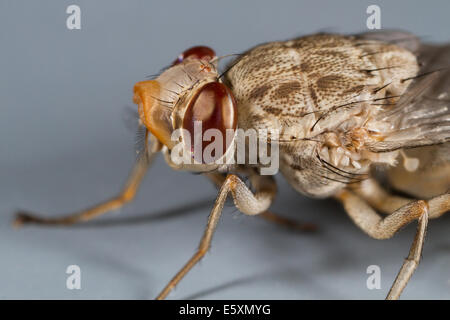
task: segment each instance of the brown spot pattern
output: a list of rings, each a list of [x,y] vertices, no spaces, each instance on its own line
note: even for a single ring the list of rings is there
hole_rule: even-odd
[[[290,81],[292,82],[287,82],[280,84],[276,90],[277,96],[282,97],[286,97],[294,93],[297,93],[302,88],[301,84],[297,81]]]
[[[317,80],[317,84],[318,88],[325,91],[329,89],[334,89],[336,85],[337,82],[339,82],[343,81],[343,77],[338,75],[327,75]]]

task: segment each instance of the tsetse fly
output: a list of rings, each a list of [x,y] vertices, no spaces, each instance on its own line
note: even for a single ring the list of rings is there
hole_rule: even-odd
[[[132,200],[147,169],[157,153],[162,152],[168,164],[174,169],[195,171],[208,177],[220,188],[197,251],[160,293],[157,299],[164,299],[186,274],[207,252],[228,195],[232,196],[235,206],[246,215],[261,215],[276,221],[285,221],[268,211],[276,192],[276,185],[272,175],[262,174],[267,165],[258,159],[252,164],[246,155],[241,163],[215,161],[227,156],[235,157],[238,130],[265,130],[278,133],[257,137],[276,147],[270,156],[276,153],[281,173],[299,193],[316,198],[332,197],[341,202],[351,220],[369,236],[378,239],[390,238],[408,223],[417,220],[418,227],[409,252],[386,298],[398,299],[420,261],[428,220],[439,217],[450,209],[450,45],[425,44],[409,33],[397,30],[353,35],[344,35],[321,33],[284,41],[262,44],[234,57],[222,73],[217,66],[221,58],[212,49],[202,46],[194,47],[181,54],[170,66],[153,79],[139,82],[134,86],[134,101],[137,105],[141,125],[145,131],[145,144],[123,190],[113,198],[83,211],[63,217],[47,218],[23,212],[18,214],[14,224],[32,223],[66,225],[87,221],[119,207]],[[209,161],[195,155],[196,124],[200,124],[200,134],[205,134],[209,128],[215,130],[214,142],[221,142]],[[180,152],[187,154],[191,162],[175,161],[173,155]],[[244,145],[248,150],[255,143],[244,137]],[[208,144],[200,140],[200,151],[206,151]],[[174,132],[184,132],[174,139]]]

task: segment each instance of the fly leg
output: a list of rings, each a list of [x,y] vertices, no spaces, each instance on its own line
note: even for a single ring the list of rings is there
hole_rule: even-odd
[[[379,185],[375,180],[371,179],[367,179],[357,184],[354,184],[350,187],[352,191],[361,197],[371,206],[382,213],[386,214],[390,214],[401,207],[415,200],[391,194]]]
[[[304,223],[293,220],[276,214],[269,210],[267,210],[258,215],[258,216],[264,219],[269,222],[278,224],[278,225],[286,227],[290,229],[302,231],[313,231],[317,230],[317,225],[310,223]],[[219,189],[225,180],[226,175],[219,173],[207,173],[203,175],[206,175]]]
[[[405,260],[386,298],[387,299],[398,299],[418,265],[421,257],[426,231],[428,220],[430,218],[435,218],[450,210],[450,194],[444,194],[431,199],[427,201],[421,200],[413,201],[405,204],[387,216],[383,218],[360,196],[349,190],[344,189],[335,197],[342,202],[346,211],[355,224],[370,236],[376,239],[386,239],[390,238],[400,229],[414,220],[418,219],[418,227],[408,256]]]
[[[143,152],[138,158],[129,176],[127,183],[119,194],[112,198],[99,204],[87,209],[61,217],[45,217],[39,216],[25,212],[18,212],[14,224],[15,227],[19,227],[24,224],[31,223],[49,225],[69,225],[81,222],[85,222],[112,210],[120,208],[125,204],[131,201],[134,197],[146,172],[160,147],[160,145],[157,141],[153,141],[151,147]]]
[[[310,232],[311,231],[315,231],[317,230],[317,226],[315,224],[311,223],[304,222],[300,222],[284,217],[274,213],[268,210],[258,215],[267,221],[270,222],[278,224],[278,225],[286,227],[293,230],[304,231]]]
[[[268,176],[255,176],[252,180],[255,190],[254,194],[237,175],[229,174],[224,180],[208,219],[206,227],[198,248],[196,252],[174,277],[169,282],[156,299],[160,300],[165,298],[180,281],[205,254],[209,250],[212,238],[221,215],[223,207],[229,193],[232,195],[236,207],[245,214],[250,215],[256,215],[265,211],[270,205],[276,193],[276,185],[274,179]]]

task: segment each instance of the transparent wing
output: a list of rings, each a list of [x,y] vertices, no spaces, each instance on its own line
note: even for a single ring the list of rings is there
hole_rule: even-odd
[[[387,132],[384,140],[368,146],[369,150],[376,152],[384,152],[404,148],[410,148],[443,143],[450,141],[450,45],[439,46],[435,45],[421,45],[417,52],[421,70],[415,78],[403,80],[412,82],[394,107],[387,109],[378,116],[378,120],[389,122],[392,126],[392,131]]]
[[[372,41],[371,40],[386,42],[387,43],[391,43],[404,48],[412,52],[418,52],[420,48],[420,41],[419,37],[411,33],[405,31],[395,30],[382,30],[378,31],[374,31],[360,34],[355,36],[360,40]]]

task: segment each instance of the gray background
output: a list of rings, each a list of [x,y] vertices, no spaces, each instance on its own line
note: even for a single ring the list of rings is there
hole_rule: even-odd
[[[160,157],[149,173],[135,201],[119,212],[109,213],[94,223],[72,228],[48,228],[32,226],[15,231],[10,226],[15,209],[27,209],[49,215],[63,214],[94,204],[115,194],[125,180],[134,159],[134,134],[127,129],[123,119],[125,106],[132,106],[132,85],[169,63],[183,50],[195,44],[208,44],[220,55],[240,52],[261,42],[284,39],[323,30],[347,33],[365,31],[367,5],[377,3],[382,9],[382,28],[400,28],[412,31],[430,41],[449,41],[450,19],[450,2],[446,1],[155,1],[15,1],[1,0],[0,6],[0,298],[34,298],[91,299],[106,298],[145,299],[154,298],[167,282],[192,254],[198,243],[216,192],[204,178],[183,172],[173,172]],[[311,200],[297,194],[279,176],[280,192],[272,210],[299,220],[318,223],[320,230],[313,234],[293,232],[254,217],[241,216],[230,206],[226,208],[209,254],[182,282],[170,298],[341,299],[383,299],[408,251],[416,226],[411,225],[390,240],[372,240],[353,225],[339,205],[331,200]],[[423,261],[404,293],[403,298],[450,298],[450,220],[446,217],[430,223]],[[82,30],[66,30],[66,6],[77,3],[82,9]],[[67,290],[65,268],[72,264],[80,265],[82,272],[82,290]],[[380,265],[382,273],[382,290],[366,289],[366,267],[372,264]]]

